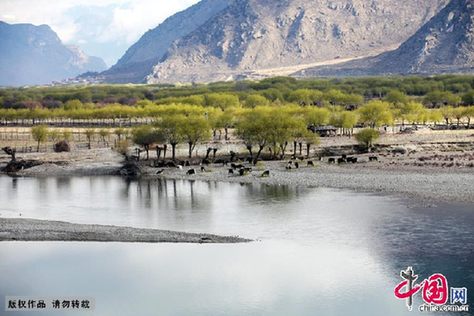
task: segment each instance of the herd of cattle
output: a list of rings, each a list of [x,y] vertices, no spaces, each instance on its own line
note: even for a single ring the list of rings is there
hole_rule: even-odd
[[[224,165],[222,166],[231,166],[227,169],[229,175],[245,176],[252,173],[253,170],[251,160],[246,161],[249,165],[239,162],[232,162],[224,160],[217,160],[213,163]],[[328,158],[327,163],[332,164],[343,164],[350,163],[354,164],[359,162],[358,157],[343,155],[337,158],[333,157]],[[181,170],[185,167],[191,167],[191,163],[187,161],[176,162],[171,161],[167,162],[162,162],[154,167],[161,167],[176,168]],[[295,157],[288,161],[285,168],[286,170],[299,169],[303,164],[305,159],[301,157],[297,159]],[[212,161],[206,160],[201,161],[200,166],[200,171],[202,172],[210,172],[210,170],[205,168],[210,165]],[[198,173],[195,168],[191,168],[186,171],[186,175],[194,175]],[[312,160],[306,160],[306,167],[314,167],[316,163]],[[378,162],[378,156],[369,156],[368,158],[369,162]],[[259,176],[264,177],[270,177],[270,170],[266,170]],[[165,169],[161,169],[155,174],[160,175],[164,173]],[[319,161],[323,161],[322,157]]]

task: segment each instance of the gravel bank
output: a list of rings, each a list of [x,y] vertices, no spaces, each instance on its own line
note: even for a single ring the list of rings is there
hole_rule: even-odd
[[[161,177],[171,179],[191,179],[207,181],[220,181],[244,183],[261,183],[265,184],[348,189],[367,192],[376,192],[396,194],[425,201],[441,201],[474,203],[474,170],[463,168],[458,169],[454,168],[446,169],[422,167],[417,168],[413,167],[400,168],[400,166],[393,167],[380,163],[360,163],[356,165],[339,166],[320,163],[313,167],[302,167],[298,169],[286,170],[284,162],[267,162],[247,176],[229,175],[228,168],[220,167],[209,167],[207,172],[200,172],[198,167],[196,175],[186,175],[187,167],[183,170],[171,169],[165,169],[161,175],[156,175],[156,169],[146,168],[145,173],[150,177]],[[261,176],[264,170],[270,170],[270,177]]]
[[[154,243],[233,243],[250,242],[251,240],[235,237],[221,236],[206,234],[197,234],[171,231],[112,226],[75,224],[65,222],[28,219],[14,219],[0,218],[0,241],[80,241],[105,242],[131,242]]]

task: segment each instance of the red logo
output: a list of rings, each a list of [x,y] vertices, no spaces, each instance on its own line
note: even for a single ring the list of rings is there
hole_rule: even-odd
[[[413,283],[418,279],[418,275],[415,275],[412,267],[408,267],[405,271],[401,270],[400,275],[404,280],[395,287],[394,292],[395,296],[400,299],[406,299],[407,306],[410,311],[412,310],[413,300],[413,296],[422,289],[422,298],[427,304],[442,305],[446,304],[448,300],[448,283],[446,277],[442,274],[438,273],[432,275],[428,278],[417,284]]]

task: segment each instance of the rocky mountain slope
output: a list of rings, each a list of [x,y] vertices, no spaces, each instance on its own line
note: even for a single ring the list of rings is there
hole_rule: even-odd
[[[76,76],[81,73],[88,71],[101,71],[107,68],[102,59],[88,56],[81,51],[78,47],[68,47],[64,45],[53,30],[47,25],[36,26],[29,24],[8,24],[0,21],[0,86],[14,86],[44,84]]]
[[[445,6],[449,0],[418,0],[406,1],[374,0],[324,0],[320,1],[290,0],[271,1],[267,0],[237,0],[229,2],[228,6],[209,18],[206,22],[185,36],[179,38],[173,42],[162,59],[153,67],[153,71],[146,78],[149,83],[174,82],[200,82],[244,78],[252,75],[255,70],[304,64],[370,55],[375,51],[387,50],[400,44],[413,34]]]
[[[173,42],[191,33],[201,26],[209,19],[217,14],[228,6],[231,0],[204,0],[182,12],[176,14],[167,19],[157,27],[145,33],[139,40],[139,41],[130,47],[122,58],[109,70],[103,73],[108,82],[140,82],[144,81],[145,77],[151,73],[152,67],[162,60]]]
[[[394,74],[422,74],[468,72],[474,72],[474,3],[470,0],[452,0],[449,4],[396,50],[382,54],[378,56],[328,67],[319,67],[299,72],[298,76],[313,76],[320,75],[335,76]]]

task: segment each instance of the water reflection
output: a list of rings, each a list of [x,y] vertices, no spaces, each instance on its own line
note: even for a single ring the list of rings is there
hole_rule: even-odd
[[[112,177],[96,177],[28,179],[15,179],[0,177],[1,216],[17,217],[20,210],[25,217],[52,219],[83,223],[109,224],[238,235],[263,240],[249,245],[223,245],[217,246],[33,243],[0,243],[0,295],[7,293],[66,295],[86,292],[94,295],[101,303],[100,315],[116,315],[117,309],[110,308],[117,302],[122,315],[152,314],[167,315],[325,315],[366,314],[408,315],[404,303],[393,298],[392,289],[399,280],[400,270],[412,265],[422,278],[436,272],[444,273],[452,286],[474,288],[474,216],[472,205],[441,205],[431,208],[423,208],[397,198],[329,189],[190,181],[142,180],[128,181]],[[70,288],[70,277],[75,287]]]

